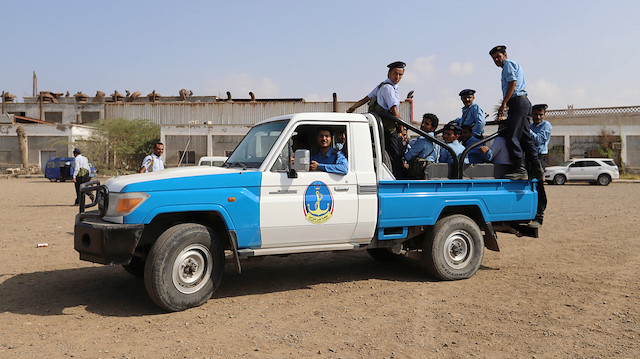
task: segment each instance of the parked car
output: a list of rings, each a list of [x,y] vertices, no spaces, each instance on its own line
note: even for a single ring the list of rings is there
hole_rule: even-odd
[[[226,156],[204,156],[206,157],[201,157],[199,161],[198,166],[216,166],[220,167],[226,162],[227,158]]]
[[[53,157],[48,160],[46,165],[45,172],[45,177],[49,179],[52,182],[58,181],[63,182],[73,179],[73,175],[75,159],[74,157]],[[90,177],[95,177],[96,170],[95,166],[91,163],[89,163],[90,169]]]
[[[561,185],[569,181],[583,181],[606,186],[614,179],[619,179],[619,173],[618,168],[612,159],[604,158],[582,158],[580,159],[572,159],[559,166],[555,166],[547,167],[545,171],[545,181],[550,184],[556,184]]]

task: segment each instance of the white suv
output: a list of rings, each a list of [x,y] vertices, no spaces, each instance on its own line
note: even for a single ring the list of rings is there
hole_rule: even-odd
[[[614,179],[619,179],[619,173],[618,168],[612,159],[604,158],[583,158],[581,159],[572,159],[558,166],[547,167],[545,171],[545,181],[550,184],[556,184],[561,185],[568,181],[586,181],[592,183],[606,186]]]

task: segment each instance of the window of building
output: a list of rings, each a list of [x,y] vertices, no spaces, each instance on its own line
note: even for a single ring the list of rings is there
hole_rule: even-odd
[[[86,124],[96,122],[100,117],[100,112],[98,111],[82,111],[81,114],[81,119],[83,124]]]
[[[45,112],[45,121],[56,123],[62,123],[63,113],[61,112]]]
[[[195,165],[196,163],[196,158],[195,151],[178,151],[178,159],[179,163],[184,164],[191,164]]]

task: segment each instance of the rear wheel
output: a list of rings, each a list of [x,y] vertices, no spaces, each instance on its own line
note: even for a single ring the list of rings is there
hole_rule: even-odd
[[[452,215],[439,220],[432,229],[425,237],[423,248],[424,260],[430,273],[435,277],[442,280],[453,280],[470,278],[477,272],[482,262],[484,251],[484,241],[479,226],[470,218],[463,215]]]
[[[557,185],[562,185],[566,183],[566,177],[563,175],[559,174],[554,176],[553,183]]]
[[[147,291],[151,299],[162,308],[172,311],[178,311],[204,304],[211,296],[220,284],[224,269],[224,251],[221,243],[217,236],[204,225],[189,223],[187,224],[180,224],[170,228],[161,235],[153,246],[146,261],[144,277]]]
[[[607,185],[611,182],[611,178],[609,175],[605,174],[600,174],[597,179],[597,183],[600,185],[606,186]]]

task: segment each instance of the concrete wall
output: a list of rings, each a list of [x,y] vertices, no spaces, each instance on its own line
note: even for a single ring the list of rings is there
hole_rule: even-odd
[[[64,156],[70,156],[73,148],[74,141],[89,138],[93,130],[91,127],[79,125],[62,124],[58,125],[46,124],[22,124],[27,134],[28,160],[29,164],[35,164],[42,165],[43,157]],[[20,164],[20,156],[16,131],[18,124],[0,124],[0,163],[15,165]]]

